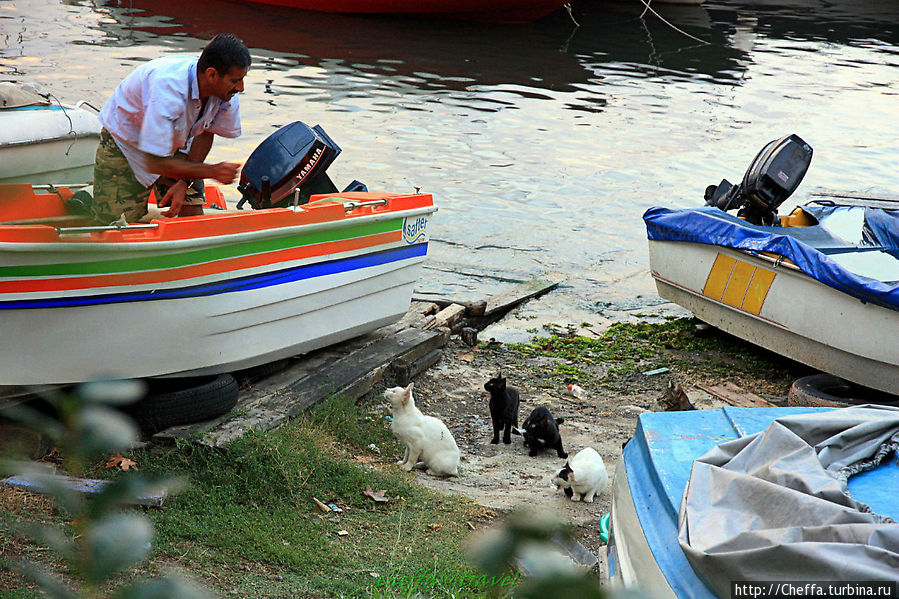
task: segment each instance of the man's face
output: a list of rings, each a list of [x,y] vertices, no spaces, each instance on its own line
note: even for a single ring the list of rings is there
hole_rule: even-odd
[[[226,73],[222,76],[213,68],[206,69],[212,89],[212,94],[223,100],[228,101],[237,93],[244,91],[244,78],[248,71],[248,68],[233,67]]]

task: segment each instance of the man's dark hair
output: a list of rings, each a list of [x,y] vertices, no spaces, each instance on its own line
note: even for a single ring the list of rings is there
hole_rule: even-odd
[[[232,68],[249,68],[251,64],[251,58],[248,50],[241,40],[232,34],[223,33],[215,36],[205,47],[199,59],[197,67],[199,73],[204,72],[207,68],[212,67],[221,75],[225,75]]]

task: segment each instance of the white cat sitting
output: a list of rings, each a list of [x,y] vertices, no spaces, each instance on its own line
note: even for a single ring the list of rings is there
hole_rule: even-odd
[[[581,499],[585,502],[592,503],[595,496],[602,493],[608,483],[609,478],[602,458],[593,448],[587,447],[576,454],[573,458],[569,458],[563,469],[556,474],[553,479],[553,484],[564,489],[566,495],[573,501]]]
[[[411,383],[406,387],[394,387],[386,390],[383,395],[388,402],[392,417],[392,432],[405,446],[404,458],[397,462],[405,471],[411,471],[413,467],[420,465],[426,469],[429,474],[440,476],[457,476],[460,462],[460,451],[452,435],[443,422],[434,417],[424,415],[415,405],[412,394],[413,384]]]

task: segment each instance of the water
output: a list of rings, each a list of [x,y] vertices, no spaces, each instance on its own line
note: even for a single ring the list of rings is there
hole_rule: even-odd
[[[559,321],[637,311],[659,303],[648,270],[642,212],[651,205],[699,206],[705,187],[724,178],[737,181],[765,142],[795,132],[815,149],[812,167],[788,206],[801,202],[817,187],[890,192],[896,181],[896,118],[899,112],[899,2],[790,0],[755,7],[722,0],[695,7],[654,6],[679,32],[651,14],[640,20],[637,0],[614,3],[586,0],[574,5],[577,28],[564,10],[532,25],[490,25],[393,18],[330,15],[218,0],[89,2],[74,0],[0,0],[0,80],[39,81],[65,101],[87,100],[99,107],[122,77],[140,62],[169,53],[196,54],[217,31],[233,31],[249,45],[255,61],[241,99],[244,135],[237,140],[219,140],[212,153],[213,160],[243,160],[274,129],[295,120],[322,125],[344,151],[328,172],[339,188],[357,178],[374,190],[432,192],[438,205],[428,267],[418,288],[419,294],[472,300],[542,272],[562,272],[568,280],[542,304]]]

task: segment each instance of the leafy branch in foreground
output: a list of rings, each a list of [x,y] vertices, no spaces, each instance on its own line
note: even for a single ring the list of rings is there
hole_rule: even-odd
[[[555,550],[555,543],[558,539],[571,538],[570,526],[545,513],[528,510],[519,510],[512,513],[504,523],[487,531],[474,541],[470,549],[471,558],[479,568],[489,576],[501,577],[515,570],[524,568],[530,573],[515,590],[514,595],[524,599],[602,599],[607,596],[601,590],[597,579],[579,568]]]
[[[146,516],[125,506],[138,504],[143,497],[171,493],[181,484],[175,479],[152,481],[133,471],[125,472],[120,478],[104,484],[90,497],[77,489],[78,479],[103,456],[132,448],[139,436],[135,424],[113,406],[132,402],[143,394],[142,384],[132,381],[84,384],[76,392],[45,398],[57,414],[52,416],[24,404],[5,409],[3,415],[38,432],[57,448],[62,459],[62,473],[45,464],[6,459],[0,462],[0,473],[25,479],[53,498],[58,509],[71,519],[71,527],[36,524],[23,529],[23,533],[42,546],[50,548],[67,567],[68,581],[33,562],[25,561],[18,565],[22,574],[35,581],[47,596],[62,599],[109,597],[135,599],[175,598],[180,599],[207,597],[207,593],[186,578],[171,574],[152,579],[138,579],[118,589],[113,588],[113,577],[144,562],[152,550],[153,528]]]

